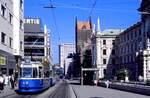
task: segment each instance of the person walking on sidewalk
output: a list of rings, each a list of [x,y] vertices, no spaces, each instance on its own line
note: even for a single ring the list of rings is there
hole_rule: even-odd
[[[4,83],[5,81],[3,76],[2,75],[1,73],[0,76],[0,90],[3,91],[4,87]]]
[[[10,78],[11,88],[14,89],[14,81],[15,83],[14,76],[12,74]]]
[[[105,81],[106,88],[109,88],[109,83],[110,83],[108,79],[107,81]]]

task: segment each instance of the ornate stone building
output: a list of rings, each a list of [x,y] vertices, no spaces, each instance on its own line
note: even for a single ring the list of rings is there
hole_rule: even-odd
[[[117,35],[123,31],[119,29],[107,29],[103,31],[100,30],[100,23],[98,18],[97,29],[98,30],[92,30],[94,31],[91,40],[92,38],[92,63],[95,67],[99,69],[98,76],[98,78],[102,78],[106,77],[111,78],[113,74],[112,71],[113,70],[112,67],[115,66],[117,61],[116,56],[116,49],[115,40]],[[94,27],[93,29],[95,29]]]
[[[117,72],[117,70],[121,69],[125,69],[128,70],[129,74],[128,74],[130,79],[134,79],[134,80],[141,74],[142,70],[141,71],[142,67],[143,66],[138,65],[137,62],[137,56],[136,54],[142,49],[141,45],[142,47],[142,40],[143,36],[142,33],[141,22],[139,22],[137,23],[123,31],[122,33],[117,36],[115,41],[116,45],[116,57],[117,61],[115,66],[114,67],[114,71]]]

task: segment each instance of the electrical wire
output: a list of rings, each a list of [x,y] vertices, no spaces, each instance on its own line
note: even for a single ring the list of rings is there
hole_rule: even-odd
[[[81,10],[88,11],[91,9],[89,16],[92,14],[92,13],[94,9],[96,13],[110,12],[115,12],[128,13],[139,13],[137,12],[136,11],[131,9],[127,10],[121,9],[104,9],[100,8],[86,7],[80,7],[79,5],[75,5],[71,6],[73,5],[68,5],[61,3],[53,3],[53,6],[56,7],[62,8],[75,9]],[[95,5],[95,4],[96,3],[92,4]]]
[[[20,20],[10,9],[10,7],[9,9],[6,5],[5,7],[9,10],[9,13],[10,11],[12,15],[20,22]],[[6,3],[4,2],[1,0],[0,0],[4,5]]]
[[[52,13],[52,16],[54,20],[54,24],[56,28],[56,33],[57,31],[58,35],[59,44],[61,44],[60,32],[59,31],[56,19],[55,14],[53,10],[54,9],[51,9]],[[51,6],[52,4],[52,0],[50,0]]]
[[[90,12],[89,14],[89,18],[91,16],[94,9],[96,5],[98,0],[94,0],[96,1],[94,2]]]

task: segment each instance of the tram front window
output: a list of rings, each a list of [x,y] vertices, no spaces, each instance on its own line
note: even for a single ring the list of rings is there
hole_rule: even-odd
[[[32,68],[22,68],[22,76],[20,77],[27,78],[32,78]]]

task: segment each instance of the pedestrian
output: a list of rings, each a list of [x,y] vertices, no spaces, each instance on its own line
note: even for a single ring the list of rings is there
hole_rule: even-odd
[[[106,84],[106,88],[109,88],[109,80],[108,80],[104,83]]]
[[[11,88],[14,89],[14,82],[15,82],[13,74],[12,74],[10,78]]]
[[[7,86],[8,86],[8,84],[9,80],[7,75],[4,75],[4,81],[5,79],[4,85]]]
[[[0,90],[3,91],[4,87],[4,82],[5,82],[4,78],[2,74],[0,74]]]
[[[9,74],[8,79],[8,83],[10,88],[11,86],[11,81],[10,83],[11,76]]]

